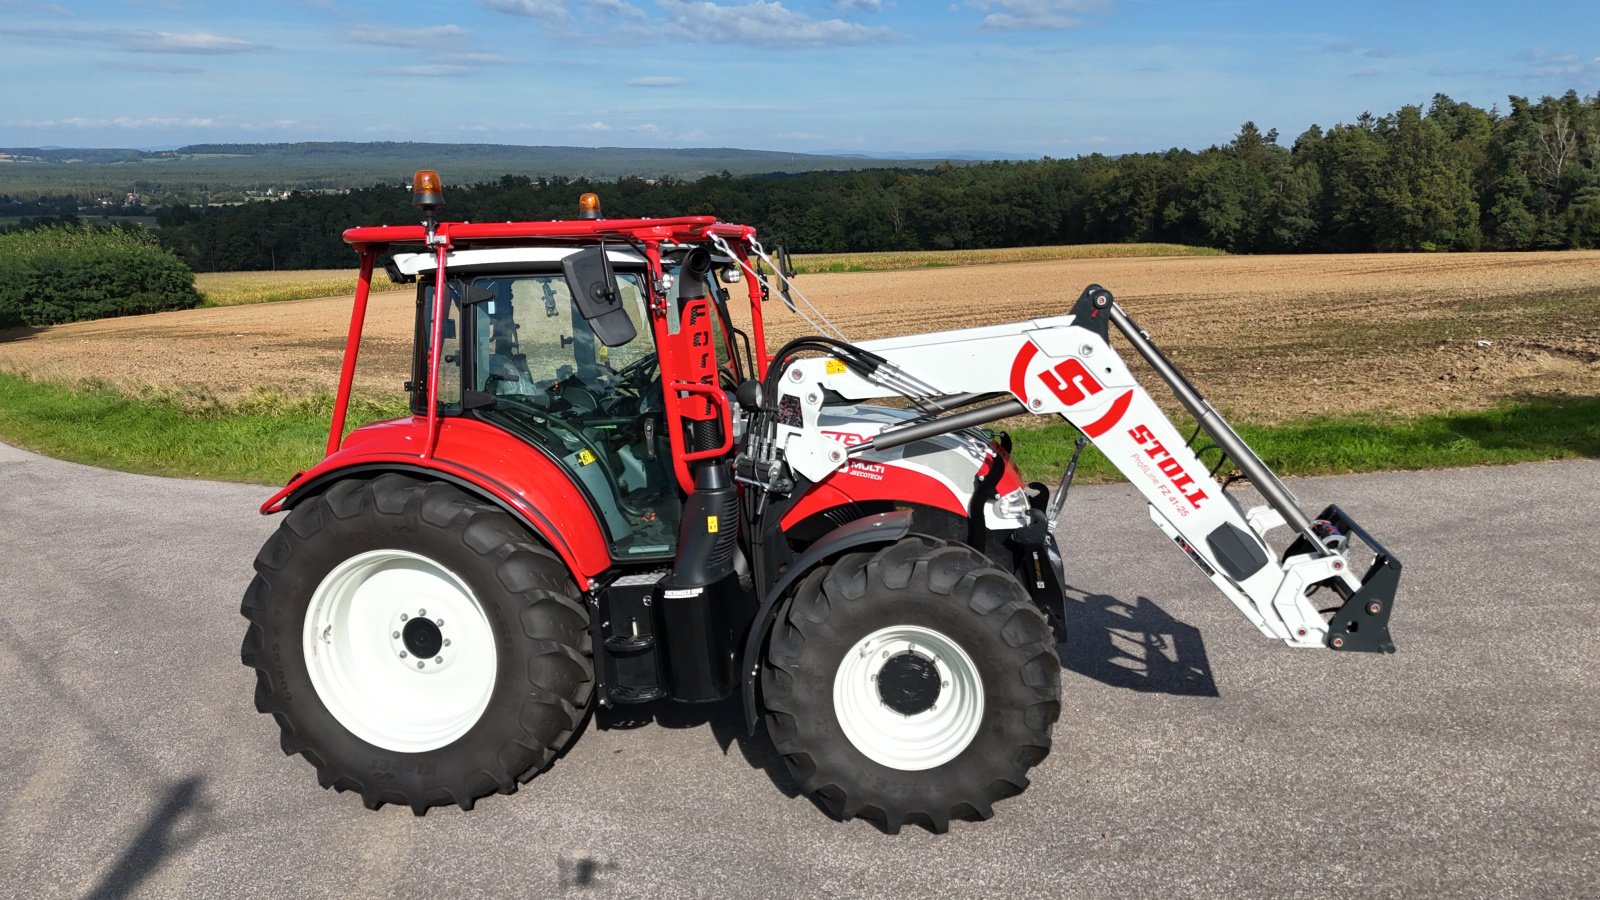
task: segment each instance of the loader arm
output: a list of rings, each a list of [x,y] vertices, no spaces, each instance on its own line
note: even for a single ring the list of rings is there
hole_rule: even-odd
[[[1061,416],[1080,430],[1145,497],[1151,519],[1261,633],[1291,646],[1393,652],[1387,628],[1400,563],[1336,506],[1311,519],[1277,477],[1116,304],[1108,291],[1092,284],[1068,315],[1003,325],[899,337],[856,344],[868,360],[827,357],[797,358],[775,380],[773,444],[793,471],[815,482],[848,465],[852,456],[1025,413]],[[1109,342],[1109,326],[1115,326],[1161,377],[1215,443],[1246,474],[1267,502],[1247,510],[1223,490]],[[864,441],[847,446],[818,428],[818,416],[828,391],[853,400],[907,395],[925,416],[906,424],[886,426]],[[1312,586],[1329,587],[1343,600],[1330,623],[1308,597]],[[1285,553],[1277,554],[1266,541],[1268,531],[1286,525],[1295,535]],[[1353,539],[1367,546],[1373,556],[1363,573],[1352,564]]]

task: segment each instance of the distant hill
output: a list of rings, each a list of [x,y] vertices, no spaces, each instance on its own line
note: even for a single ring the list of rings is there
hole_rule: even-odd
[[[167,151],[69,148],[0,148],[0,191],[14,194],[34,192],[135,191],[170,193],[278,188],[337,189],[403,182],[418,168],[438,169],[448,185],[492,180],[506,174],[610,180],[626,177],[695,179],[725,171],[735,175],[891,168],[930,169],[947,160],[882,158],[853,155],[823,155],[723,148],[647,148],[534,146],[397,142],[303,142],[268,144],[198,144]]]

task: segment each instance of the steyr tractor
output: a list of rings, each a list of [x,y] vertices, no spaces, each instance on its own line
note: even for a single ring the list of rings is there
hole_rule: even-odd
[[[243,662],[257,670],[256,708],[276,718],[284,752],[304,755],[323,785],[415,811],[511,792],[552,764],[601,706],[738,699],[752,735],[762,722],[800,787],[838,818],[865,817],[890,833],[911,822],[941,833],[952,818],[987,819],[996,801],[1021,792],[1049,749],[1061,702],[1058,642],[1066,623],[1063,565],[1053,534],[1078,458],[1075,452],[1058,487],[1024,483],[1010,457],[1010,438],[983,426],[1024,415],[1064,417],[1145,496],[1151,521],[1264,636],[1298,648],[1393,652],[1387,628],[1401,564],[1337,506],[1312,516],[1100,286],[1091,285],[1058,314],[1016,323],[849,343],[805,296],[782,249],[765,249],[753,228],[705,216],[608,220],[588,193],[574,221],[440,222],[441,181],[426,170],[412,184],[422,224],[346,230],[361,266],[325,458],[267,500],[262,513],[288,513],[261,551],[244,602]],[[344,431],[371,280],[380,259],[392,279],[418,285],[409,415]],[[1209,469],[1137,380],[1109,341],[1113,329],[1148,363],[1223,456]],[[819,331],[767,352],[762,313],[774,298]],[[1266,501],[1245,509],[1213,474],[1228,460]],[[743,288],[749,311],[736,316],[729,288]],[[1330,610],[1312,603],[1317,588],[1339,599]],[[1265,537],[1277,527],[1289,535],[1275,551]]]

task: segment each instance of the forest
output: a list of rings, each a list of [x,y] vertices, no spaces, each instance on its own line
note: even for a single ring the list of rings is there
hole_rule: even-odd
[[[728,173],[692,180],[626,177],[607,182],[514,175],[471,185],[453,185],[446,169],[446,219],[482,220],[571,218],[581,192],[598,191],[608,218],[706,214],[756,226],[765,239],[804,253],[973,248],[1120,242],[1172,242],[1249,253],[1559,249],[1600,247],[1600,93],[1586,98],[1571,90],[1561,97],[1509,97],[1508,109],[1484,109],[1437,94],[1427,107],[1412,106],[1325,129],[1313,126],[1287,144],[1278,133],[1246,122],[1227,145],[1191,150],[902,169],[734,177]],[[225,207],[170,206],[159,214],[159,239],[198,271],[341,267],[353,260],[339,234],[351,225],[414,222],[408,191],[388,185]]]

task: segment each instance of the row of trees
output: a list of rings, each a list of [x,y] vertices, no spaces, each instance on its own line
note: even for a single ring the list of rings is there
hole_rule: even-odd
[[[1509,111],[1485,110],[1438,95],[1427,109],[1415,106],[1323,130],[1314,125],[1285,148],[1276,133],[1247,122],[1229,144],[1203,150],[939,167],[934,170],[890,170],[650,181],[631,177],[599,186],[580,180],[510,177],[462,188],[447,187],[448,217],[475,220],[570,218],[582,191],[599,191],[609,217],[710,214],[755,225],[763,234],[804,252],[940,249],[1082,243],[1163,241],[1221,248],[1235,252],[1511,250],[1600,246],[1600,94],[1586,99],[1570,91],[1562,98],[1510,98]],[[352,225],[416,221],[407,192],[385,187],[212,209],[171,207],[160,215],[161,239],[198,270],[345,267],[352,257],[338,235]]]

